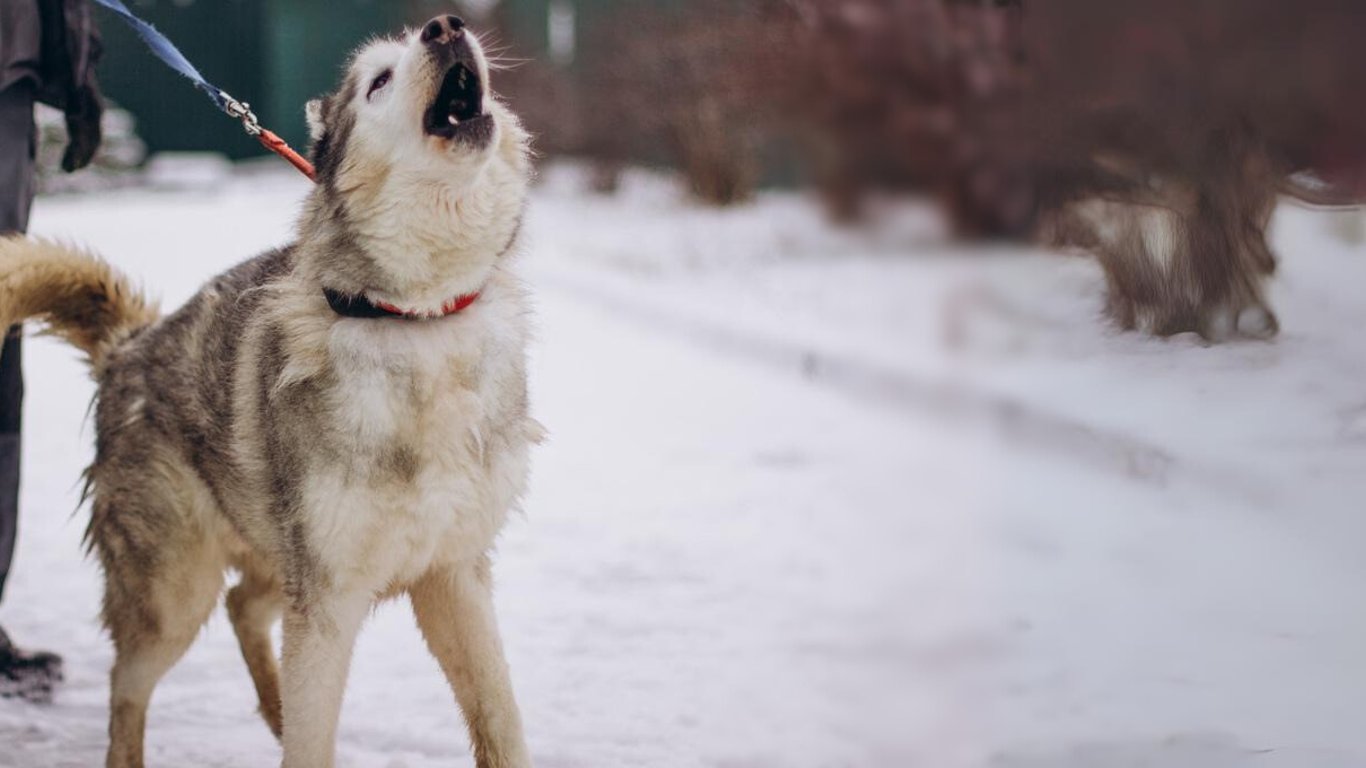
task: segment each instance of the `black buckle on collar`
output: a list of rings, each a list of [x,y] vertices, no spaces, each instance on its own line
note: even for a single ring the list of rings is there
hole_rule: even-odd
[[[404,315],[380,308],[362,295],[348,295],[332,289],[324,288],[323,292],[330,307],[336,314],[343,317],[368,319],[381,318],[404,317]]]

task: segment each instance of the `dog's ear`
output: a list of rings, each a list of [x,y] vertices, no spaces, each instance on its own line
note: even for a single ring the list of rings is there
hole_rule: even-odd
[[[322,99],[313,99],[306,104],[306,114],[310,136],[315,142],[321,139],[326,130],[325,121],[325,105]]]

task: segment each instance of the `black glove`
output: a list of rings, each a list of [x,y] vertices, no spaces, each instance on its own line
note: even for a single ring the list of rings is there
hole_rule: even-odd
[[[102,97],[98,88],[93,81],[73,94],[67,105],[65,116],[68,133],[68,143],[62,161],[63,170],[70,173],[85,167],[92,161],[102,140],[101,119],[103,108]]]

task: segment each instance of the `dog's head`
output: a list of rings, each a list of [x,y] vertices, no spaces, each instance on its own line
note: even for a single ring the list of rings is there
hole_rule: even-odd
[[[351,58],[338,91],[308,104],[308,118],[320,177],[327,180],[368,166],[447,180],[460,173],[471,174],[493,158],[505,132],[521,133],[514,117],[489,91],[489,64],[478,38],[455,16],[441,16],[401,37],[377,39],[361,47]]]
[[[520,220],[529,175],[528,138],[516,117],[490,90],[490,64],[477,37],[455,16],[441,16],[398,37],[377,39],[362,46],[351,58],[338,90],[308,105],[313,160],[318,172],[320,203],[314,206],[315,227],[361,252],[368,264],[338,263],[340,289],[373,291],[421,303],[419,279],[437,283],[432,292],[477,288],[478,274],[509,248]]]

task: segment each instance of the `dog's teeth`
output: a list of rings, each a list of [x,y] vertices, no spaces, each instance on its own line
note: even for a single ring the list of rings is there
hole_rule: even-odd
[[[459,125],[460,122],[456,116],[450,115],[448,119],[450,125],[455,126]]]

